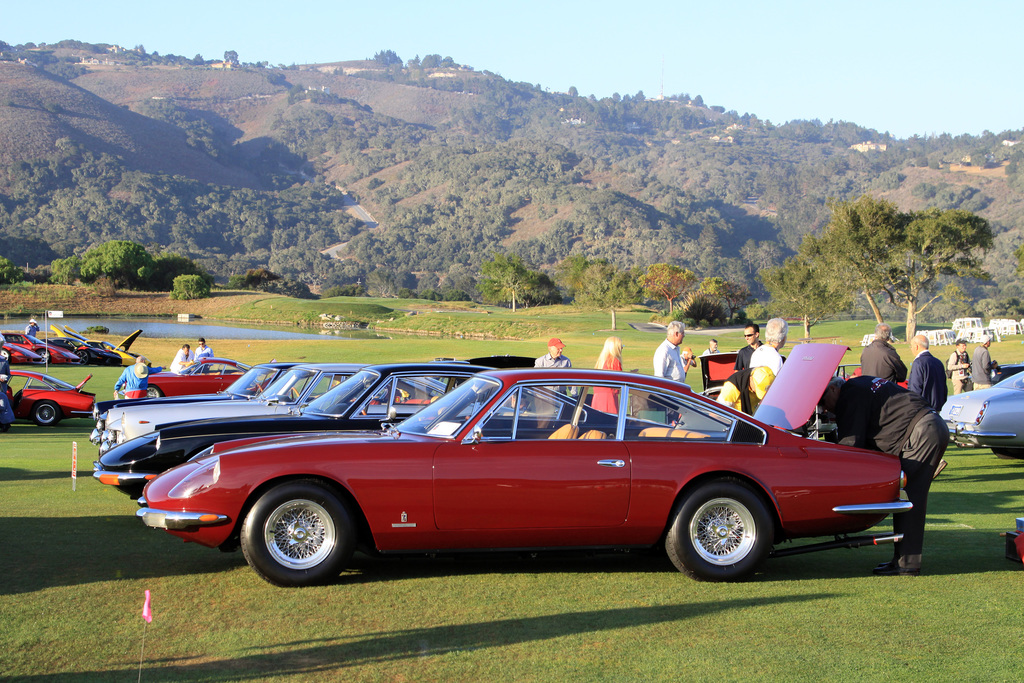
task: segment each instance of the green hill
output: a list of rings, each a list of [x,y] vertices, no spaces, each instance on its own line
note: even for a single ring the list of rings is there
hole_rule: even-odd
[[[35,266],[118,237],[191,256],[221,278],[258,265],[320,287],[367,281],[374,272],[411,289],[445,285],[469,290],[482,262],[495,251],[519,253],[531,267],[548,270],[571,253],[606,259],[626,267],[670,260],[698,273],[752,282],[761,269],[780,263],[806,235],[828,222],[826,199],[853,199],[866,192],[894,199],[904,210],[937,206],[972,210],[992,221],[998,240],[988,262],[995,283],[965,283],[973,297],[1014,295],[1013,249],[1020,244],[1024,180],[1018,171],[1022,132],[901,140],[846,122],[794,121],[776,124],[683,94],[651,101],[640,93],[601,99],[551,92],[441,60],[384,67],[370,60],[273,69],[264,64],[219,68],[170,55],[108,54],[104,47],[66,41],[58,46],[4,51],[6,57],[36,59],[36,67],[0,61],[0,228],[6,256]],[[378,223],[370,227],[348,212],[345,189]],[[332,259],[319,252],[338,243],[340,258]]]

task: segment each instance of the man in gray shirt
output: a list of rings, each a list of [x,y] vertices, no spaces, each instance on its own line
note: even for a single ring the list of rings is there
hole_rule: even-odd
[[[559,338],[553,338],[549,340],[548,346],[549,352],[535,361],[535,367],[540,368],[572,368],[571,360],[561,353],[565,346]]]
[[[992,360],[989,352],[989,348],[991,344],[991,339],[989,335],[983,335],[981,338],[981,344],[974,349],[972,356],[972,361],[971,374],[974,381],[974,389],[986,389],[991,387],[991,371],[998,368],[998,364]]]

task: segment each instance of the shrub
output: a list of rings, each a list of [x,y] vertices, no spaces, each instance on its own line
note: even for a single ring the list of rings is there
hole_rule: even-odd
[[[689,319],[698,324],[702,323],[715,324],[725,319],[726,313],[718,298],[699,291],[688,293],[677,312],[677,319],[684,320]]]
[[[193,274],[181,275],[173,279],[173,286],[170,295],[170,299],[181,300],[190,300],[210,297],[211,287],[208,281],[199,275]]]
[[[117,289],[114,280],[106,276],[99,276],[93,282],[93,287],[98,294],[102,296],[113,296],[117,294]]]

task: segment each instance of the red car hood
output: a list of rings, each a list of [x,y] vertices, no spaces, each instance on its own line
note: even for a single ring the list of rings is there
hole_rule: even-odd
[[[805,425],[822,395],[829,380],[833,376],[848,348],[844,345],[826,344],[801,344],[794,347],[788,355],[783,367],[755,412],[754,417],[762,422],[785,429],[795,429]]]

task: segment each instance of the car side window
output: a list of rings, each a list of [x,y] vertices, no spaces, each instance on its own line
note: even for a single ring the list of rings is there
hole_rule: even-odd
[[[727,441],[736,420],[702,404],[665,394],[633,387],[629,389],[625,430],[625,439],[630,440],[664,439],[677,440]]]
[[[311,392],[306,396],[305,400],[310,401],[322,395],[338,384],[344,378],[338,375],[324,374],[317,381]]]
[[[573,425],[574,415],[581,395],[586,396],[589,388],[576,386],[525,386],[519,388],[503,400],[481,427],[482,437],[488,440],[536,440],[554,438],[577,438],[580,423],[585,423],[591,411],[582,408]]]

